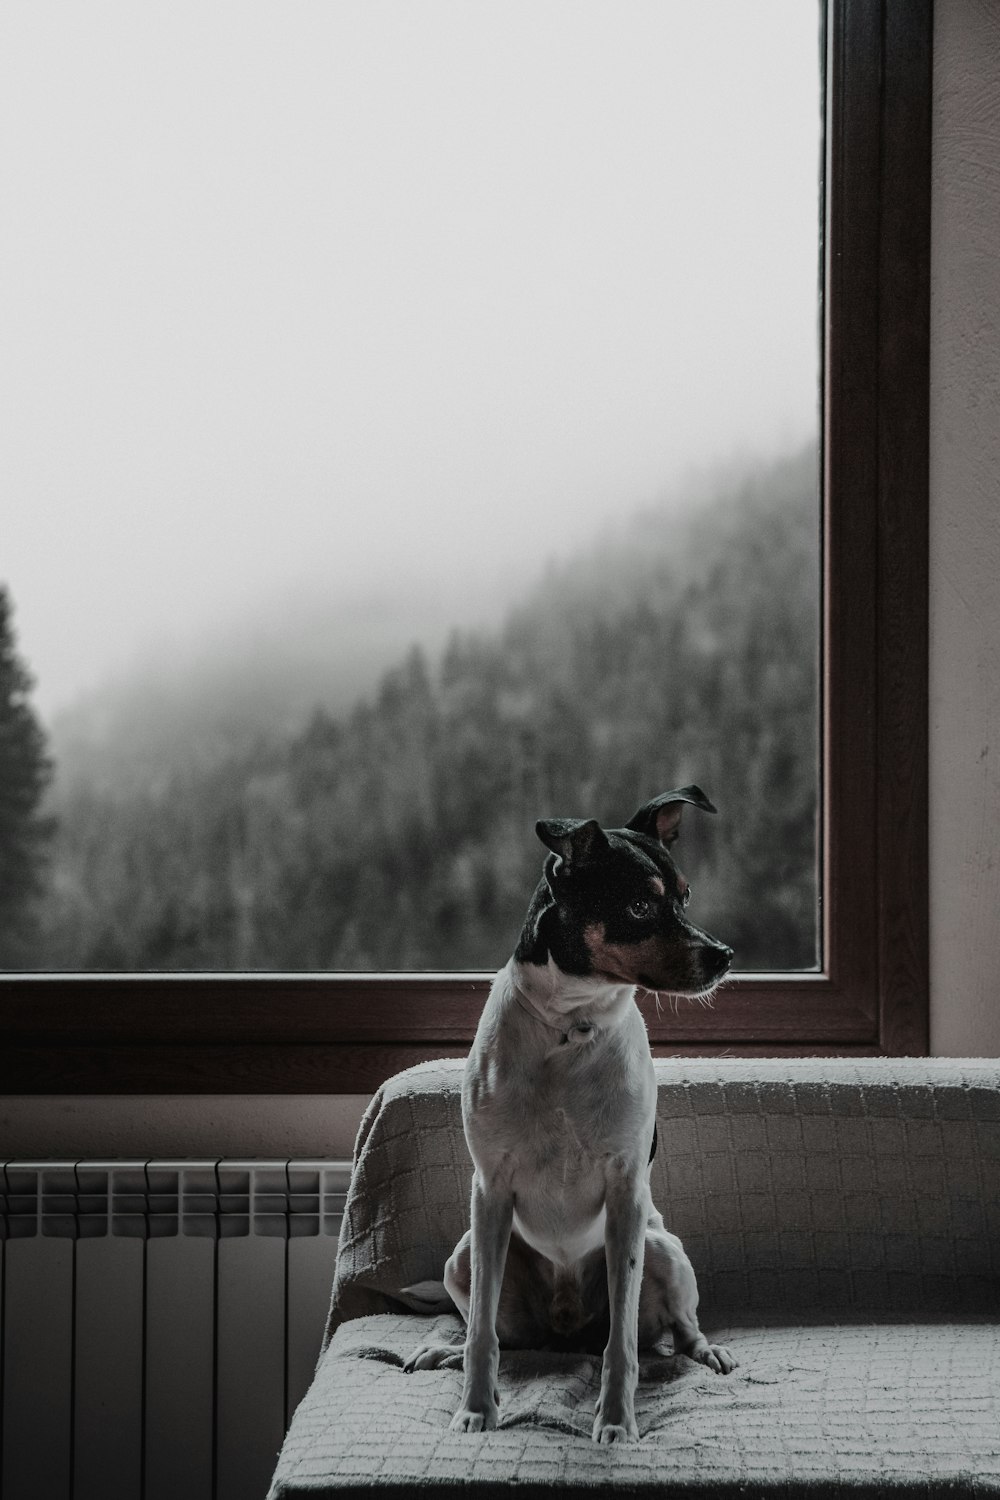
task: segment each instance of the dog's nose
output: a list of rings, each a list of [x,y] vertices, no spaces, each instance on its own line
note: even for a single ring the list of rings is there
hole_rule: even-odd
[[[714,978],[721,977],[728,969],[734,955],[733,950],[724,944],[717,944],[707,950],[705,955],[706,965]]]

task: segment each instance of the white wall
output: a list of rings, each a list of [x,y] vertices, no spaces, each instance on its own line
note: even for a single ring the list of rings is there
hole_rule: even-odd
[[[1000,5],[994,0],[937,0],[935,46],[931,410],[931,896],[932,1052],[945,1055],[1000,1055],[1000,745]],[[175,1155],[349,1156],[366,1096],[335,1097],[9,1098],[0,1100],[0,1157]]]
[[[943,1055],[1000,1055],[1000,645],[1000,7],[995,0],[939,0],[936,7],[932,224],[930,630],[931,1051]]]

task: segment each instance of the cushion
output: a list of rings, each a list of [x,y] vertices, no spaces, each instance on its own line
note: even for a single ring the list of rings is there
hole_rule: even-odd
[[[849,1318],[853,1314],[1000,1311],[1000,1061],[939,1059],[700,1059],[656,1060],[658,1149],[652,1165],[652,1196],[669,1229],[681,1237],[699,1280],[702,1318],[749,1320],[776,1312]],[[397,1075],[378,1090],[361,1124],[342,1231],[327,1338],[347,1319],[402,1309],[404,1286],[441,1278],[445,1261],[468,1224],[471,1166],[462,1130],[460,1091],[464,1061],[424,1063]]]
[[[501,1426],[489,1434],[452,1434],[448,1423],[459,1402],[462,1373],[448,1370],[404,1374],[403,1360],[420,1342],[451,1339],[462,1330],[457,1317],[379,1313],[341,1325],[322,1357],[313,1385],[295,1415],[274,1477],[270,1500],[301,1496],[351,1496],[376,1487],[394,1493],[462,1486],[466,1496],[506,1493],[512,1482],[573,1497],[601,1490],[626,1496],[661,1494],[750,1498],[787,1492],[813,1496],[983,1495],[1000,1493],[1000,1329],[988,1318],[799,1324],[787,1322],[711,1330],[711,1336],[729,1344],[741,1364],[730,1376],[718,1376],[683,1356],[662,1353],[643,1356],[636,1405],[640,1442],[606,1448],[593,1443],[590,1435],[600,1376],[600,1359],[583,1355],[501,1352]]]

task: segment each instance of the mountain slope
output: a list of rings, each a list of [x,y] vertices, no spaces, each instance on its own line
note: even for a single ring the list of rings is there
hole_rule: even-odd
[[[143,787],[78,784],[66,794],[48,923],[50,948],[67,968],[342,969],[490,968],[510,953],[543,853],[531,830],[539,815],[593,815],[618,825],[653,794],[689,780],[700,783],[721,808],[719,820],[693,814],[686,823],[681,857],[697,891],[693,914],[736,948],[739,968],[808,966],[815,963],[818,529],[814,460],[803,455],[727,483],[715,502],[682,520],[672,511],[647,511],[545,578],[497,630],[454,634],[438,656],[416,648],[383,675],[373,693],[346,712],[318,711],[302,730],[269,734]]]

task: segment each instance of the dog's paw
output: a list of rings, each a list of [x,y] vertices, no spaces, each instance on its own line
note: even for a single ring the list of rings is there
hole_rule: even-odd
[[[704,1364],[718,1374],[729,1374],[739,1363],[726,1347],[718,1344],[711,1344],[702,1339],[701,1344],[688,1352],[689,1357]]]
[[[462,1370],[464,1365],[464,1344],[456,1345],[422,1345],[413,1352],[403,1364],[403,1372],[410,1373],[418,1371],[444,1368]]]
[[[635,1441],[639,1438],[638,1428],[631,1402],[614,1401],[606,1402],[603,1396],[597,1401],[592,1434],[593,1441],[602,1445]]]
[[[598,1418],[594,1423],[593,1439],[597,1444],[606,1445],[616,1443],[625,1443],[638,1440],[639,1435],[637,1427],[634,1421],[627,1426],[618,1424],[605,1424]]]
[[[451,1431],[470,1433],[495,1430],[498,1424],[499,1407],[498,1400],[494,1398],[494,1402],[486,1403],[483,1410],[463,1406],[454,1414],[449,1425]]]

